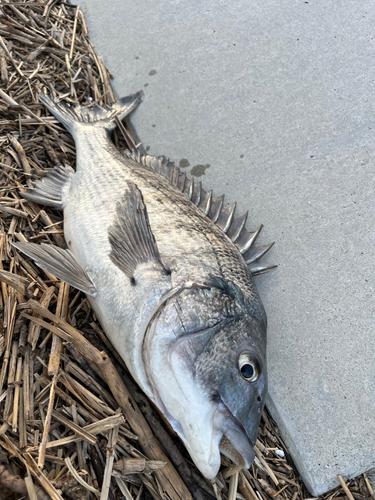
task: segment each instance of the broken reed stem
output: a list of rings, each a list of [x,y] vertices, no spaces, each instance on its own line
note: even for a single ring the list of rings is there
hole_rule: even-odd
[[[276,486],[280,485],[279,484],[279,482],[277,478],[272,470],[264,459],[262,454],[256,445],[255,444],[254,449],[255,453],[257,457],[273,481]]]
[[[257,496],[255,492],[245,476],[242,470],[239,473],[238,484],[240,492],[245,498],[247,500],[258,500]]]
[[[349,500],[355,500],[353,496],[345,482],[342,476],[341,475],[337,475],[338,481],[339,479],[340,484],[342,487]]]
[[[228,496],[228,500],[236,500],[236,496],[238,484],[238,472],[237,470],[230,478],[229,489]]]
[[[31,168],[27,158],[24,150],[22,146],[17,139],[10,134],[7,135],[9,141],[20,159],[24,172],[28,173],[29,175],[31,172]]]
[[[6,241],[6,240],[4,232],[0,237],[0,270],[3,270],[3,262],[4,248]],[[6,301],[8,297],[8,295],[7,286],[5,282],[1,281],[1,289],[3,301],[4,305]],[[0,395],[1,393],[1,387],[2,387],[0,382]]]
[[[31,345],[34,352],[36,347],[39,337],[41,329],[41,326],[35,322],[30,323],[30,328],[28,337],[28,341]],[[44,292],[40,300],[41,306],[49,307],[48,306],[55,292],[55,287],[51,286]]]
[[[90,436],[94,436],[105,433],[117,425],[124,425],[125,420],[122,414],[120,415],[114,415],[112,416],[85,426],[79,429],[85,432],[89,433]],[[84,440],[86,435],[81,432],[80,434],[75,433],[73,436],[68,436],[57,440],[51,441],[46,444],[46,449],[54,448],[55,447],[64,446],[73,442],[79,443]],[[30,447],[26,450],[29,452],[35,451],[38,447]],[[70,426],[71,430],[75,431],[75,429]],[[78,425],[75,421],[74,425]]]
[[[12,63],[15,69],[19,74],[22,78],[24,78],[24,74],[23,73],[19,68],[15,61],[11,55],[1,35],[0,38],[0,43],[2,47],[6,53],[9,59]]]
[[[112,472],[114,459],[115,449],[118,437],[119,426],[116,426],[109,432],[107,448],[106,463],[103,480],[102,489],[100,500],[107,500],[109,493]]]
[[[15,384],[14,397],[13,415],[12,424],[12,430],[13,432],[17,432],[18,424],[17,426],[18,418],[19,401],[20,389],[22,369],[22,359],[20,356],[17,361],[17,367],[16,376],[14,384]]]
[[[368,478],[367,473],[364,473],[364,478],[369,492],[371,497],[374,498],[375,498],[374,491],[371,483],[369,479]]]
[[[79,13],[80,11],[80,7],[78,6],[77,5],[76,10],[74,22],[72,39],[70,52],[69,55],[69,59],[71,60],[73,56],[74,51],[74,47],[76,36],[77,26]]]
[[[86,483],[78,474],[75,469],[69,457],[66,457],[65,461],[66,465],[70,472],[77,481],[79,483],[86,489],[97,495],[100,495],[100,492],[91,486]]]
[[[25,484],[27,491],[27,495],[28,493],[29,500],[38,500],[38,496],[33,482],[32,477],[28,468],[27,467],[28,473],[25,477],[24,482],[25,480]]]
[[[55,375],[52,381],[50,391],[49,402],[47,412],[45,419],[42,439],[39,448],[38,462],[38,466],[43,470],[44,465],[46,450],[46,446],[49,433],[54,403],[57,376]]]
[[[7,420],[11,412],[13,403],[14,389],[14,385],[16,373],[17,358],[18,352],[18,342],[13,340],[9,367],[8,378],[7,382],[8,386],[8,390],[4,409],[3,418],[5,420]]]
[[[14,318],[17,304],[14,298],[13,292],[8,295],[6,303],[7,309],[7,314],[5,318],[6,327],[5,348],[5,352],[3,358],[2,368],[0,374],[0,395],[1,395],[7,371],[9,361],[11,340],[12,337],[14,320],[12,322],[12,318]]]
[[[4,101],[13,106],[18,106],[18,103],[15,101],[8,95],[3,91],[5,90],[0,89],[0,96]]]
[[[60,337],[53,332],[52,343],[49,361],[48,370],[48,374],[53,377],[57,375],[60,363],[61,354],[62,350],[62,342]],[[70,288],[68,284],[61,282],[59,291],[58,300],[56,308],[56,316],[61,318],[61,319],[65,320],[68,308],[69,302],[69,292]]]
[[[125,127],[121,121],[118,117],[119,116],[115,116],[116,123],[125,140],[127,140],[132,145],[132,149],[136,149],[136,145],[132,137],[130,136]]]

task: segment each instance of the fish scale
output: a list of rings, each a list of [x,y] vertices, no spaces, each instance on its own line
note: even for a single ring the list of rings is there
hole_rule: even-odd
[[[77,171],[60,165],[35,184],[35,189],[22,194],[26,199],[64,210],[64,229],[68,250],[44,244],[16,243],[15,247],[33,258],[38,265],[86,293],[104,331],[142,389],[164,415],[184,443],[196,465],[207,478],[214,478],[220,466],[220,451],[242,467],[249,467],[254,457],[253,449],[267,390],[266,355],[266,316],[251,274],[268,270],[254,264],[271,247],[256,247],[254,243],[261,229],[249,233],[245,227],[247,215],[234,218],[235,207],[225,207],[223,197],[216,198],[183,173],[171,162],[164,164],[156,158],[141,154],[137,151],[120,153],[109,139],[117,116],[121,119],[140,103],[140,95],[129,96],[108,107],[95,106],[90,108],[69,105],[41,95],[40,99],[74,137],[77,149]],[[245,261],[251,262],[250,270]]]

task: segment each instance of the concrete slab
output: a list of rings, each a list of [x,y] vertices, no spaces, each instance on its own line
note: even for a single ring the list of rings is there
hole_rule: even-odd
[[[324,2],[297,0],[236,1],[118,0],[87,0],[79,2],[85,13],[93,42],[115,77],[114,86],[119,96],[143,89],[146,99],[132,119],[137,132],[149,153],[173,158],[218,194],[226,192],[228,202],[238,201],[239,213],[249,209],[252,228],[265,223],[263,242],[277,241],[270,260],[280,265],[274,273],[257,279],[269,318],[269,347],[270,409],[312,495],[318,495],[337,485],[336,474],[351,477],[375,465],[375,435],[374,244],[375,190],[373,158],[375,154],[374,35],[375,7],[373,1]]]

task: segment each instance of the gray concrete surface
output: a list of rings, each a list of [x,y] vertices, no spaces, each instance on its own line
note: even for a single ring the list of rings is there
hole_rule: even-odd
[[[217,194],[226,193],[228,203],[238,201],[239,213],[249,209],[252,228],[265,223],[263,242],[277,241],[268,261],[279,264],[278,270],[257,280],[269,316],[269,362],[270,396],[269,407],[311,494],[318,495],[337,485],[336,475],[353,476],[375,465],[374,221],[375,217],[374,157],[375,153],[375,6],[372,1],[262,0],[213,1],[181,0],[86,0],[79,2],[86,15],[92,41],[114,75],[114,88],[119,96],[142,89],[146,92],[144,102],[131,119],[142,142],[151,154],[168,156],[200,178]]]

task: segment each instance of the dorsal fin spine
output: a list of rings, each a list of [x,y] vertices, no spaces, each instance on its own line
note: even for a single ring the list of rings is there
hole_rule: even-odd
[[[201,200],[202,190],[202,186],[201,188],[202,182],[200,181],[199,183],[195,184],[194,192],[196,192],[196,198],[195,202],[194,202],[196,206],[199,206]]]
[[[261,266],[251,266],[250,264],[249,268],[253,276],[259,275],[268,272],[268,271],[277,267],[277,265]]]
[[[167,166],[167,171],[168,177],[167,177],[172,184],[173,175],[174,171],[174,164],[172,162],[168,161]]]
[[[183,192],[184,192],[186,180],[186,172],[183,172],[182,175],[181,186],[179,186],[179,189]]]
[[[224,196],[223,194],[220,198],[216,198],[215,201],[218,200],[219,200],[219,202],[217,210],[215,214],[215,215],[212,216],[212,222],[217,223],[217,222],[219,218],[223,207],[224,201]]]
[[[233,235],[231,239],[232,239],[233,243],[236,243],[242,232],[246,223],[248,215],[248,211],[243,215],[238,228],[234,235]]]
[[[251,233],[250,237],[239,249],[239,250],[242,255],[246,253],[251,247],[257,238],[263,226],[262,224],[255,232]]]
[[[205,209],[204,207],[204,212],[207,217],[208,215],[211,207],[212,199],[212,191],[211,189],[208,193],[206,204]]]
[[[267,253],[274,244],[274,242],[272,242],[272,243],[266,246],[255,254],[253,257],[248,260],[246,260],[246,264],[249,265],[257,261]]]
[[[233,221],[234,215],[236,208],[237,203],[234,203],[231,208],[228,218],[225,225],[224,225],[223,229],[222,229],[224,233],[227,233]]]
[[[188,198],[191,200],[193,195],[194,189],[194,179],[192,179],[191,178],[190,183],[188,194]]]
[[[178,182],[180,174],[180,169],[178,167],[174,166],[173,169],[172,177],[172,181],[171,181],[174,186],[178,187]]]

